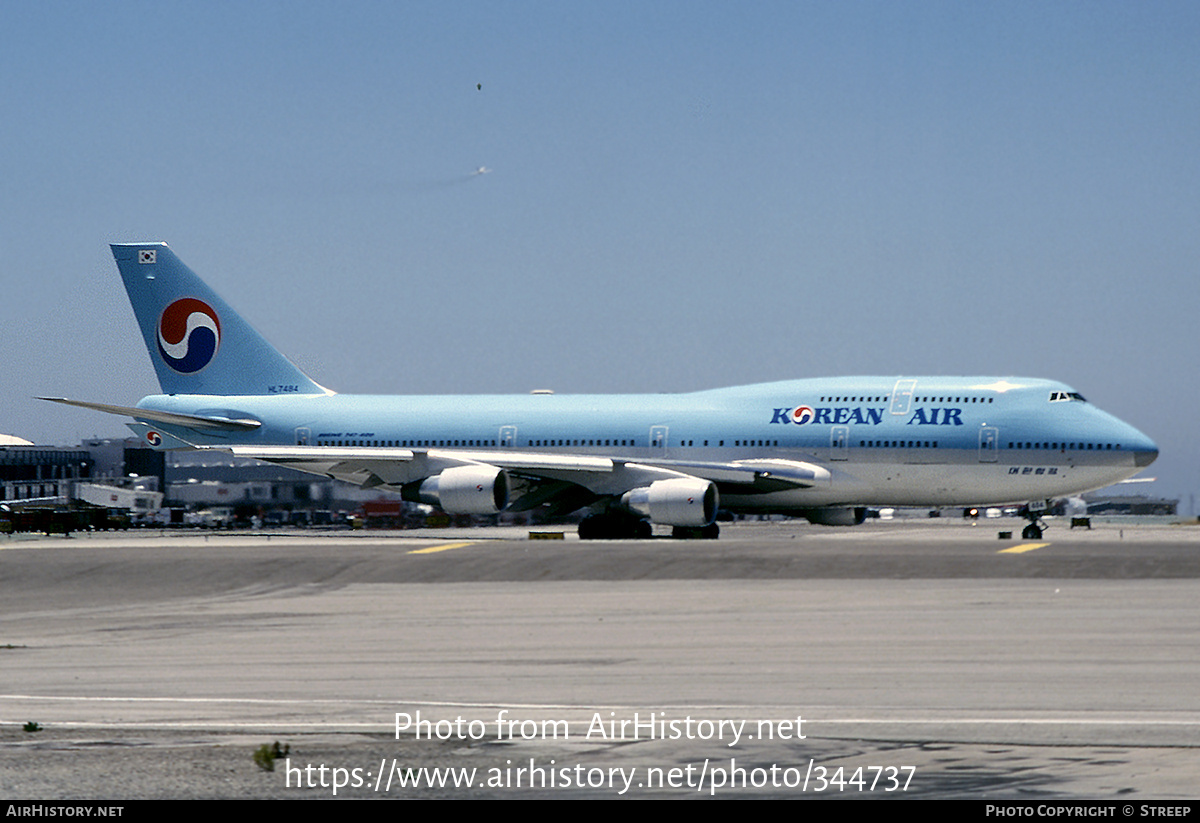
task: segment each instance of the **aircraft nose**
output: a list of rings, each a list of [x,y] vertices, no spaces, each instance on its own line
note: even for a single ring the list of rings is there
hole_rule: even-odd
[[[1134,451],[1134,462],[1137,467],[1142,468],[1150,465],[1157,459],[1159,451],[1155,442],[1134,428],[1127,439],[1128,447]]]
[[[1148,466],[1154,462],[1158,456],[1158,448],[1151,442],[1147,441],[1147,445],[1136,448],[1135,453],[1135,465],[1140,468]]]

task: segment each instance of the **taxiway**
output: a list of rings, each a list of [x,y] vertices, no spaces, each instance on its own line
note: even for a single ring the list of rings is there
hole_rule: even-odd
[[[54,538],[0,538],[0,656],[0,791],[10,797],[331,796],[328,787],[297,788],[251,764],[252,744],[280,739],[292,747],[292,761],[378,770],[389,758],[422,765],[510,768],[528,762],[652,770],[725,763],[842,768],[912,765],[909,795],[976,798],[1192,796],[1200,753],[1200,528],[1115,524],[1087,532],[1055,527],[1038,543],[997,540],[1003,521],[897,521],[841,530],[790,522],[725,525],[721,541],[580,542],[524,539],[525,530],[231,534],[153,532]],[[486,787],[390,791],[392,796],[615,796],[612,787]],[[749,723],[740,739],[651,735],[649,719]],[[717,796],[795,796],[796,786],[724,786]],[[595,721],[635,719],[644,721],[636,740],[599,733]],[[412,719],[420,712],[434,740],[395,735],[396,714]],[[212,764],[214,776],[169,768],[179,758]],[[805,737],[762,734],[800,716]],[[671,796],[699,789],[641,785],[630,792]],[[458,718],[484,734],[439,736]],[[374,787],[344,787],[338,796],[380,796]],[[32,720],[44,731],[21,731]]]

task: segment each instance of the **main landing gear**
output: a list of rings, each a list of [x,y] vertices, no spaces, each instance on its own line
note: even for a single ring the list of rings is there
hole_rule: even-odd
[[[607,512],[585,516],[579,523],[578,533],[580,540],[651,539],[652,531],[650,521],[636,517],[635,515],[618,512]]]
[[[672,537],[675,539],[718,539],[719,535],[719,528],[718,524],[714,522],[706,526],[700,527],[695,527],[675,526],[672,530]]]
[[[587,516],[579,524],[578,533],[580,540],[612,540],[649,539],[653,536],[650,520],[639,518],[635,515],[616,511],[611,511]],[[719,535],[719,525],[714,523],[701,527],[674,526],[672,530],[672,537],[676,539],[717,539]]]

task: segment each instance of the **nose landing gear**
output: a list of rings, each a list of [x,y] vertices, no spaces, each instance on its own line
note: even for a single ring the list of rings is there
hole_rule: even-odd
[[[1022,539],[1029,540],[1040,540],[1047,525],[1042,519],[1042,515],[1046,508],[1046,501],[1036,501],[1028,504],[1021,511],[1021,516],[1029,520],[1029,524],[1022,531]]]

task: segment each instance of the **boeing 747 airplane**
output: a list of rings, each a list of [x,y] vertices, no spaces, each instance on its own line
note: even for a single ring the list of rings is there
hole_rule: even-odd
[[[1156,460],[1157,445],[1138,430],[1091,405],[1074,389],[1055,381],[1016,377],[847,377],[793,380],[680,394],[642,395],[362,396],[336,394],[314,382],[270,345],[162,243],[113,244],[112,249],[164,394],[145,397],[134,407],[44,398],[134,418],[131,429],[158,449],[215,449],[383,490],[454,513],[485,515],[541,509],[553,515],[589,508],[579,527],[580,538],[649,537],[652,523],[673,526],[677,536],[717,537],[717,511],[800,515],[815,523],[844,526],[862,522],[867,506],[917,506],[1035,504],[1025,538],[1041,537],[1036,503],[1123,481]]]

